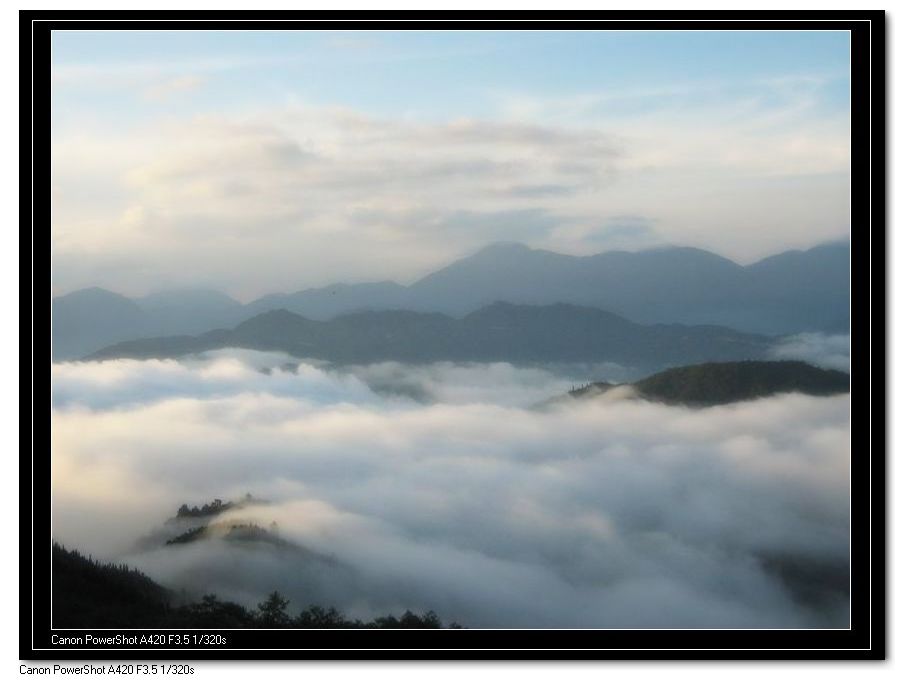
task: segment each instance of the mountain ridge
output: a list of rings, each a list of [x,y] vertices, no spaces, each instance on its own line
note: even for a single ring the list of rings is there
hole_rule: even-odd
[[[726,326],[745,332],[778,335],[810,331],[847,332],[849,325],[849,279],[845,273],[849,256],[849,243],[822,244],[809,249],[779,253],[745,266],[703,249],[688,247],[663,247],[634,252],[612,251],[583,256],[568,255],[509,242],[491,244],[406,286],[388,280],[355,284],[338,283],[299,291],[265,295],[244,305],[217,291],[190,289],[193,294],[157,293],[134,300],[100,288],[84,289],[53,299],[53,355],[59,359],[76,358],[121,341],[154,336],[194,335],[219,328],[230,328],[265,311],[283,308],[312,320],[325,321],[355,312],[403,309],[462,317],[497,301],[531,305],[545,305],[560,302],[606,310],[639,323],[677,323]]]
[[[444,360],[455,361],[507,361],[512,363],[606,361],[637,367],[655,367],[715,359],[759,358],[767,354],[773,342],[768,338],[716,326],[692,326],[677,324],[641,325],[604,310],[564,304],[532,306],[498,302],[459,319],[447,315],[399,310],[348,314],[329,321],[310,320],[286,310],[271,310],[239,324],[232,330],[217,330],[197,336],[182,336],[126,341],[103,349],[87,357],[90,361],[118,358],[169,358],[229,347],[285,352],[296,357],[324,360],[340,364],[370,363],[383,361],[428,362]]]
[[[670,405],[701,407],[721,405],[794,392],[815,396],[828,396],[849,392],[849,374],[836,370],[817,367],[802,361],[791,360],[765,361],[746,360],[734,362],[714,362],[670,368],[631,383],[618,384],[608,383],[592,383],[569,392],[567,396],[580,399],[603,395],[617,388],[628,388],[632,391],[624,394]]]

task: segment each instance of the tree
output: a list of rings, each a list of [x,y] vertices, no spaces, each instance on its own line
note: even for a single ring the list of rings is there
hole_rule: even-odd
[[[286,611],[289,601],[285,598],[277,591],[273,591],[266,600],[258,605],[259,612],[257,617],[260,624],[267,627],[284,627],[289,624],[290,618]]]

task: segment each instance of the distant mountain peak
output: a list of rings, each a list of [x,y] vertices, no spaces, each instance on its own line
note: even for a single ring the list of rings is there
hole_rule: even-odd
[[[127,301],[134,304],[134,301],[120,294],[98,286],[93,286],[80,289],[64,294],[55,297],[54,300],[67,300],[71,301],[78,300],[116,300]]]
[[[304,320],[304,317],[285,308],[279,308],[277,309],[268,310],[246,320],[243,324],[256,321],[267,320]]]

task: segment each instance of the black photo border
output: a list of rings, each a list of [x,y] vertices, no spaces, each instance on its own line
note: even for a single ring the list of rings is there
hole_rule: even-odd
[[[460,660],[601,659],[885,659],[886,649],[886,150],[886,25],[883,11],[527,11],[523,12],[419,11],[28,11],[19,12],[20,68],[20,397],[20,491],[19,541],[20,564],[19,647],[22,660],[45,660],[412,659]],[[36,356],[50,356],[50,337],[44,325],[50,314],[50,36],[52,30],[224,30],[249,28],[299,30],[387,30],[391,29],[564,30],[843,30],[851,32],[851,328],[855,328],[851,366],[853,405],[851,461],[851,628],[835,630],[612,630],[272,630],[244,629],[203,632],[226,635],[226,646],[205,647],[166,645],[78,647],[55,646],[50,621],[50,425],[46,415],[50,394],[44,359],[36,372]],[[66,637],[89,633],[98,637],[169,633],[165,631],[65,630]]]

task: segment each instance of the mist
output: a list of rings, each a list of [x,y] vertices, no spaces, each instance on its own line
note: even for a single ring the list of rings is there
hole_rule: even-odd
[[[251,605],[276,588],[291,598],[292,613],[309,604],[333,605],[351,617],[434,609],[442,619],[471,627],[847,627],[848,617],[849,396],[818,398],[792,394],[708,409],[677,408],[631,399],[574,400],[537,410],[534,406],[570,389],[575,367],[518,367],[507,364],[372,365],[337,369],[276,354],[229,350],[180,361],[119,361],[53,364],[52,509],[54,539],[100,558],[126,561],[165,585],[192,595],[210,592]],[[140,541],[163,525],[179,505],[240,498],[249,492],[272,503],[232,512],[234,518],[278,525],[279,534],[297,549],[238,546],[214,539],[183,546],[148,546]],[[601,366],[586,379],[620,379],[621,366]]]
[[[772,353],[775,358],[782,359],[798,359],[822,367],[850,372],[850,334],[830,334],[814,333],[803,333],[786,337],[775,347]]]

